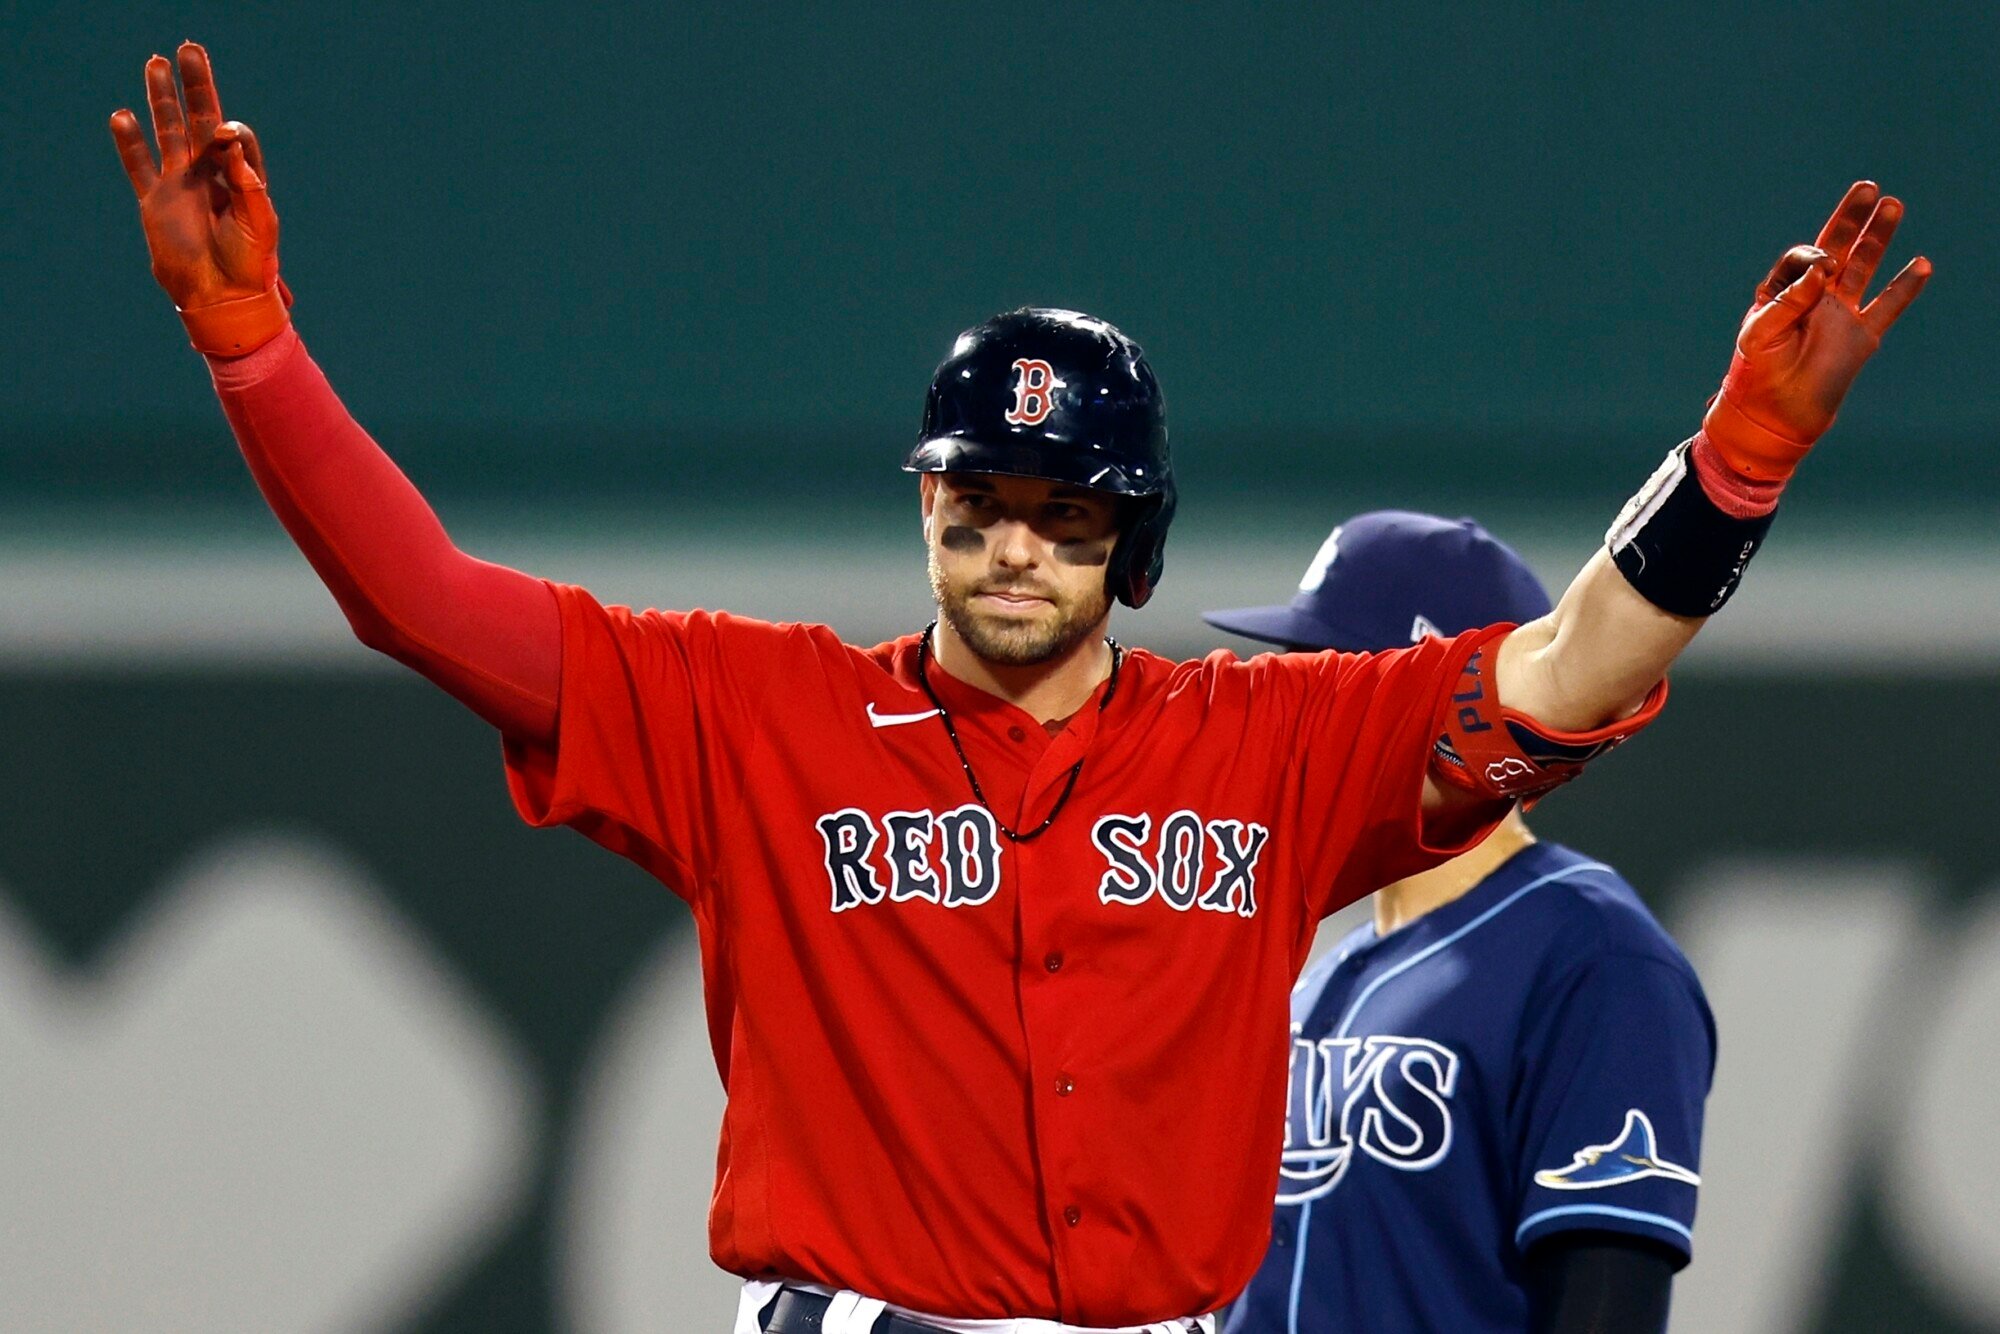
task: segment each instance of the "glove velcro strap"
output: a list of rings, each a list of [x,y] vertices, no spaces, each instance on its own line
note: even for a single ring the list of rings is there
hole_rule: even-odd
[[[280,335],[289,322],[290,293],[280,279],[273,287],[252,296],[178,311],[195,349],[203,354],[230,357],[245,355]]]
[[[1604,538],[1614,563],[1630,585],[1656,607],[1680,617],[1705,617],[1720,609],[1735,591],[1748,564],[1768,532],[1776,510],[1753,517],[1737,517],[1724,512],[1708,494],[1690,463],[1690,442],[1676,447],[1616,518]]]
[[[1493,680],[1490,646],[1511,627],[1503,627],[1469,657],[1443,707],[1430,768],[1441,781],[1485,798],[1534,800],[1577,776],[1587,762],[1617,746],[1651,722],[1664,705],[1669,690],[1664,678],[1649,692],[1639,710],[1629,717],[1589,731],[1566,732],[1553,729],[1499,703]]]
[[[1704,420],[1703,429],[1725,462],[1735,471],[1755,481],[1781,483],[1789,479],[1812,446],[1810,442],[1801,443],[1756,421],[1734,402],[1725,388],[1711,400]]]

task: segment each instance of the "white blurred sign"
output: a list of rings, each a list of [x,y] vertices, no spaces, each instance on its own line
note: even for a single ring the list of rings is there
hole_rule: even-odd
[[[308,845],[259,839],[216,849],[187,869],[112,951],[86,973],[56,970],[0,900],[0,1328],[11,1334],[219,1334],[316,1334],[393,1329],[491,1241],[517,1201],[532,1167],[534,1091],[502,1031],[351,867]]]

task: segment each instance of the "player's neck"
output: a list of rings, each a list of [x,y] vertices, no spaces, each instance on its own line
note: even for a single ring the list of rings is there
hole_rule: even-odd
[[[1065,719],[1077,712],[1111,671],[1112,653],[1103,635],[1103,624],[1060,657],[1031,665],[997,664],[979,656],[941,618],[934,631],[933,648],[938,665],[959,681],[1004,699],[1044,723]]]
[[[1515,854],[1536,841],[1516,807],[1486,839],[1472,849],[1440,865],[1379,890],[1374,899],[1374,922],[1377,936],[1386,935],[1463,896]]]

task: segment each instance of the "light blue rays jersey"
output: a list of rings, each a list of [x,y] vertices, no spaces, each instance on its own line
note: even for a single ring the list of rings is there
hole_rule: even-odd
[[[1537,1241],[1569,1228],[1633,1233],[1691,1256],[1702,1114],[1716,1055],[1713,1021],[1694,970],[1630,888],[1611,868],[1546,842],[1523,849],[1467,894],[1383,938],[1366,925],[1314,964],[1295,989],[1289,1117],[1271,1250],[1225,1326],[1229,1334],[1504,1333],[1527,1328],[1522,1256]]]

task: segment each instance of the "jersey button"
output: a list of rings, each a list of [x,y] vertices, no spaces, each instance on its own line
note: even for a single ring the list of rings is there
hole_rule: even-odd
[[[1067,1097],[1074,1091],[1074,1081],[1065,1074],[1057,1077],[1055,1081],[1055,1091],[1058,1096]]]
[[[1052,951],[1046,955],[1043,962],[1046,971],[1053,974],[1058,972],[1064,967],[1064,955],[1058,951]]]
[[[1070,1205],[1063,1211],[1063,1217],[1066,1224],[1071,1227],[1075,1227],[1079,1225],[1082,1219],[1081,1209],[1074,1205]]]
[[[1027,732],[1021,727],[1017,725],[1009,727],[1009,738],[1018,743],[1023,742],[1027,739]]]

